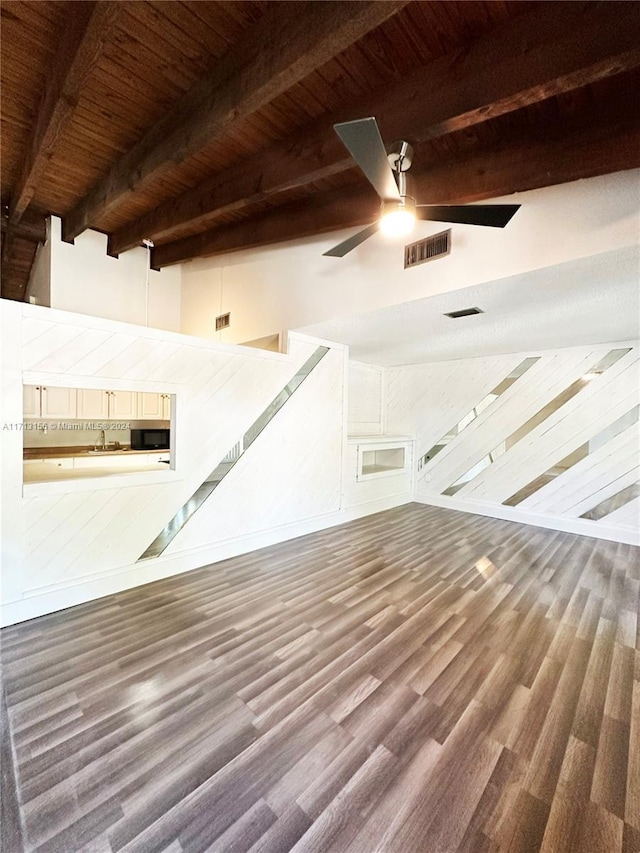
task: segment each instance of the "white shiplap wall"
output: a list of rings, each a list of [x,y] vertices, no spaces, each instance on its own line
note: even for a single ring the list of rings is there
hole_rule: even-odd
[[[581,514],[640,479],[640,432],[635,423],[515,507],[504,507],[503,502],[640,403],[640,375],[639,346],[632,342],[389,368],[386,372],[387,431],[415,435],[418,459],[446,434],[526,357],[539,356],[539,360],[418,472],[416,497],[425,502],[630,542],[638,542],[638,500],[597,521],[579,519]],[[553,399],[591,369],[609,350],[628,347],[632,350],[603,373],[584,385],[581,390],[451,497],[442,492],[496,448]]]
[[[248,550],[265,542],[296,535],[340,510],[344,440],[346,436],[346,347],[335,345],[250,448],[206,506],[195,515],[161,558],[137,564],[137,558],[322,341],[292,333],[287,354],[265,352],[2,300],[0,307],[2,330],[2,422],[22,421],[22,383],[46,383],[50,385],[158,391],[176,394],[175,471],[22,486],[22,434],[4,431],[2,446],[3,621],[15,621],[200,565],[217,557],[222,543],[234,542],[232,550]]]
[[[351,360],[349,364],[348,403],[348,430],[350,435],[378,435],[384,433],[384,369],[380,366],[368,364]]]

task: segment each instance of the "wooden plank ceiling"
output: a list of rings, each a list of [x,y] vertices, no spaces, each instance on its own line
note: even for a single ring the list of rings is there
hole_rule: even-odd
[[[385,140],[405,138],[417,148],[413,169],[422,203],[461,203],[640,166],[640,4],[621,2],[470,2],[299,0],[293,2],[177,0],[97,0],[1,0],[2,172],[2,296],[23,299],[37,245],[44,239],[44,217],[52,213],[62,217],[64,238],[71,240],[90,227],[109,234],[109,253],[119,255],[147,239],[154,240],[153,264],[160,266],[368,222],[377,216],[378,198],[346,154],[331,128],[334,122],[376,115]]]

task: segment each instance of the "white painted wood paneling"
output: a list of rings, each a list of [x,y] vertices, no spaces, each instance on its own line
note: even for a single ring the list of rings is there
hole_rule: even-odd
[[[379,366],[350,361],[349,366],[348,409],[348,431],[350,435],[382,434],[384,430],[383,415],[383,397],[384,369]]]
[[[416,457],[420,457],[440,440],[479,403],[524,359],[520,356],[501,356],[493,359],[484,358],[467,361],[443,362],[430,365],[413,365],[387,369],[387,431],[391,433],[414,435],[417,441]]]
[[[579,524],[581,530],[593,530],[593,535],[606,528],[608,537],[617,522],[622,530],[635,522],[633,511],[621,509],[598,521],[578,519],[581,514],[636,480],[640,456],[640,435],[636,423],[512,509],[503,506],[503,502],[597,435],[640,403],[640,367],[638,345],[620,343],[555,351],[392,368],[386,369],[387,429],[417,436],[416,458],[427,452],[526,356],[541,356],[537,362],[418,472],[417,495],[423,500],[492,514],[540,523],[545,517],[550,524]],[[621,359],[591,381],[585,382],[577,394],[522,437],[517,436],[520,429],[536,414],[593,367],[611,350],[631,348]],[[500,449],[511,435],[518,439],[457,492],[454,499],[441,493],[495,450]],[[628,529],[624,529],[624,541],[629,541]]]
[[[4,346],[3,405],[7,419],[22,420],[24,382],[48,381],[58,394],[71,387],[82,401],[79,418],[104,418],[109,410],[84,405],[92,394],[102,401],[110,390],[128,403],[111,414],[127,421],[135,413],[130,403],[144,393],[171,394],[175,400],[174,470],[118,476],[118,484],[92,479],[28,485],[22,498],[22,433],[3,443],[3,462],[10,475],[2,490],[16,496],[11,526],[4,528],[3,546],[11,555],[11,569],[4,585],[5,601],[40,600],[58,590],[70,590],[55,601],[83,600],[81,590],[97,578],[120,577],[121,588],[131,585],[130,574],[151,579],[161,568],[138,570],[137,558],[319,345],[319,341],[291,333],[288,353],[273,353],[208,341],[25,305],[1,303],[2,323],[15,329],[10,350]],[[250,449],[254,459],[224,486],[224,513],[213,525],[190,523],[189,541],[175,547],[212,549],[218,540],[280,526],[287,527],[340,511],[347,349],[336,344]],[[39,612],[36,603],[18,612]]]
[[[603,445],[519,504],[522,509],[551,512],[562,514],[568,513],[581,502],[590,499],[598,490],[628,470],[632,469],[636,463],[640,440],[636,424]]]
[[[529,419],[584,373],[594,362],[593,355],[574,356],[565,364],[559,364],[556,357],[545,357],[519,379],[494,403],[479,415],[460,436],[449,444],[436,458],[430,466],[432,490],[441,493],[467,471],[482,460],[486,455],[495,449]],[[472,489],[475,482],[464,488]]]
[[[342,454],[342,421],[343,371],[342,352],[329,352],[236,464],[210,497],[194,515],[167,548],[166,554],[174,554],[194,548],[201,548],[210,542],[236,538],[303,519],[337,511],[340,505]]]
[[[592,382],[587,383],[579,393],[553,413],[493,464],[472,483],[460,491],[480,499],[501,502],[601,431],[610,423],[630,410],[640,399],[640,386],[638,382],[638,352],[637,347]],[[596,353],[594,361],[599,360]]]
[[[636,531],[640,526],[640,496],[629,502],[629,503],[610,514],[606,518],[607,524],[623,527],[628,527]]]

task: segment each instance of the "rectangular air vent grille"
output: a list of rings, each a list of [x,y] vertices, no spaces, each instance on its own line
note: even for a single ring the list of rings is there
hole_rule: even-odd
[[[451,250],[451,229],[442,232],[405,246],[404,255],[404,268],[412,267],[424,263],[428,261],[448,255]]]
[[[459,318],[484,313],[483,310],[476,307],[470,307],[472,308],[463,309],[443,314],[445,316],[456,319]]]
[[[215,330],[219,331],[230,326],[230,313],[226,313],[215,318]]]

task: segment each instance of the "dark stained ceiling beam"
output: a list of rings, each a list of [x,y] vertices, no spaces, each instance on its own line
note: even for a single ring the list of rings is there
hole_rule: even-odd
[[[11,223],[8,212],[3,212],[0,218],[0,224],[3,235],[11,232],[16,238],[27,239],[37,242],[44,242],[46,238],[46,218],[44,214],[28,209],[17,223]]]
[[[39,243],[35,241],[14,235],[10,248],[5,254],[6,232],[2,231],[2,251],[5,258],[1,283],[1,294],[2,298],[20,301],[24,299],[31,271]]]
[[[494,150],[474,153],[416,174],[417,196],[421,203],[450,204],[471,202],[506,196],[514,193],[633,168],[640,167],[640,123],[636,118],[631,121],[578,130],[553,140],[537,139]],[[196,257],[217,255],[301,238],[347,227],[364,225],[374,221],[379,212],[379,204],[370,191],[356,192],[340,190],[322,196],[281,206],[258,217],[155,247],[152,252],[152,266],[158,268],[186,261]]]
[[[320,3],[312,0],[296,3],[276,2],[250,31],[240,45],[235,45],[183,96],[169,113],[149,130],[129,152],[120,159],[63,221],[63,239],[71,240],[114,208],[144,181],[196,153],[243,118],[258,110],[399,11],[410,0],[326,0]]]
[[[104,42],[110,33],[115,19],[118,2],[83,2],[68,2],[65,24],[58,51],[50,70],[27,149],[24,156],[22,170],[12,195],[10,206],[10,218],[12,223],[18,222],[35,194],[39,182],[67,123],[75,109],[81,89],[102,52]]]
[[[464,51],[438,60],[413,73],[400,84],[319,120],[310,128],[264,150],[213,177],[195,189],[165,203],[109,236],[109,253],[115,255],[140,244],[144,238],[161,239],[186,226],[204,226],[221,213],[240,210],[280,192],[299,187],[350,168],[354,165],[333,131],[333,123],[375,114],[385,139],[406,138],[413,143],[448,134],[640,65],[640,18],[632,4],[617,5],[615,16],[604,5],[578,3],[541,5],[531,13],[512,20]]]

